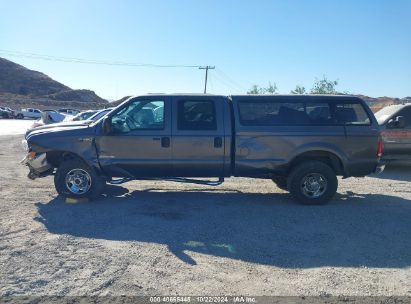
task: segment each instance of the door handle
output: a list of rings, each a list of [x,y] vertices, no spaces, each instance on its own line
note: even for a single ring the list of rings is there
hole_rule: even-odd
[[[170,138],[168,137],[162,137],[161,140],[161,146],[165,148],[171,147],[170,146]]]
[[[214,140],[214,147],[217,148],[221,148],[222,146],[222,141],[223,143],[222,137],[215,137]]]

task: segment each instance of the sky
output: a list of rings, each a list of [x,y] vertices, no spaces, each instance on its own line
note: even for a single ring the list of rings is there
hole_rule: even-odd
[[[411,96],[411,0],[343,0],[247,0],[135,0],[86,0],[31,0],[0,0],[0,57],[6,58],[34,70],[40,71],[74,89],[91,89],[103,98],[114,100],[124,96],[151,93],[179,93],[183,92],[200,93],[204,90],[204,71],[195,66],[216,66],[209,73],[207,92],[217,94],[244,94],[254,84],[266,87],[269,82],[276,83],[280,93],[288,94],[298,84],[310,90],[315,80],[325,76],[331,80],[338,80],[337,91],[374,96],[400,97]],[[120,62],[165,65],[189,65],[195,67],[150,67],[79,63],[30,58],[29,53],[49,56],[102,61],[106,63]]]

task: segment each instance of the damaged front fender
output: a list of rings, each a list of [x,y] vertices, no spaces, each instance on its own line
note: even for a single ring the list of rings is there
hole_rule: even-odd
[[[28,154],[22,162],[30,168],[29,178],[35,178],[53,174],[55,167],[56,169],[68,154],[74,157],[78,157],[90,166],[99,171],[99,165],[94,142],[95,128],[85,125],[80,126],[69,126],[65,127],[59,126],[45,130],[34,130],[26,137]]]
[[[29,152],[25,158],[23,159],[21,163],[28,166],[30,170],[28,176],[30,179],[34,179],[39,177],[43,177],[49,175],[53,173],[54,169],[51,165],[47,160],[46,153],[41,153]]]

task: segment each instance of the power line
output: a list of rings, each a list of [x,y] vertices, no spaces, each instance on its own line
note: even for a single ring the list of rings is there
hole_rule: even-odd
[[[246,89],[242,85],[235,81],[220,69],[218,68],[217,67],[216,72],[222,77],[220,78],[224,78],[233,85],[240,90],[244,92]]]
[[[213,74],[216,80],[224,85],[231,90],[233,90],[239,92],[243,92],[243,90],[238,90],[240,89],[234,86],[223,78],[218,74],[215,73]]]
[[[164,65],[160,64],[144,63],[135,63],[131,62],[115,61],[99,60],[79,58],[69,57],[64,57],[41,54],[24,52],[13,51],[5,50],[0,49],[0,54],[5,55],[16,57],[36,59],[42,60],[55,61],[74,63],[103,65],[116,66],[142,67],[161,68],[200,68],[203,66],[197,65],[190,65],[168,64]]]

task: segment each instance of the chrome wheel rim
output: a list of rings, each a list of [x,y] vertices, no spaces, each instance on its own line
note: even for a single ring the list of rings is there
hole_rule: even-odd
[[[82,169],[72,169],[66,174],[65,183],[67,188],[71,193],[79,195],[82,194],[87,193],[91,187],[91,178],[89,174],[89,173]]]
[[[311,173],[309,174],[308,174],[302,179],[301,186],[302,193],[307,197],[310,198],[317,198],[321,196],[326,192],[327,188],[327,182],[325,178],[322,174],[316,173]]]

